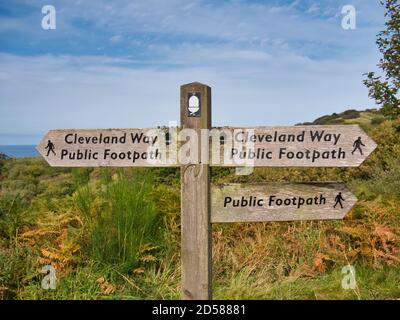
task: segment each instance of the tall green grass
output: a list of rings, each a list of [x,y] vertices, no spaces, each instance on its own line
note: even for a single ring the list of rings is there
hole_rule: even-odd
[[[51,168],[42,159],[6,160],[0,171],[0,299],[178,299],[180,295],[180,180],[179,169],[151,169],[128,168],[79,169]],[[235,176],[231,169],[212,168],[212,183],[283,181],[343,181],[360,201],[343,221],[222,224],[213,225],[213,290],[215,299],[396,299],[400,297],[400,209],[399,205],[400,175],[400,136],[394,123],[386,121],[377,126],[366,129],[379,146],[361,167],[352,169],[310,168],[270,168],[258,169],[250,176]],[[51,263],[59,266],[57,277],[57,291],[44,291],[41,286],[41,267]],[[357,289],[353,290],[342,289],[342,267],[350,263],[356,268]]]
[[[154,202],[148,196],[152,189],[152,183],[153,179],[151,175],[138,172],[130,176],[124,175],[124,171],[118,171],[104,186],[97,192],[87,185],[80,188],[76,194],[76,204],[84,216],[90,233],[89,250],[90,254],[94,260],[112,265],[119,266],[120,270],[131,270],[137,266],[144,246],[156,244],[159,238],[158,228],[159,224],[159,217],[156,211]]]
[[[3,237],[9,239],[13,238],[20,227],[24,225],[24,215],[27,209],[27,205],[23,198],[19,194],[11,195],[7,194],[0,197],[0,237]]]

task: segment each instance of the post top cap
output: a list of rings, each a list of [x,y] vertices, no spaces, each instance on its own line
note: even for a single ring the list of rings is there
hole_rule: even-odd
[[[202,83],[195,81],[197,82],[193,82],[181,85],[181,87],[194,86],[201,86],[210,87],[207,85]]]

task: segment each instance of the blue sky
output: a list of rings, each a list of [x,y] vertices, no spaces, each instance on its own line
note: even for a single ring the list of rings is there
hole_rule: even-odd
[[[361,109],[375,106],[362,83],[363,73],[375,70],[380,56],[375,44],[375,36],[384,26],[384,11],[378,0],[326,0],[322,1],[304,0],[247,1],[243,0],[148,0],[144,1],[126,0],[45,0],[0,0],[0,144],[35,144],[51,128],[129,128],[168,125],[169,121],[179,121],[179,85],[194,81],[206,83],[213,88],[213,124],[238,126],[267,125],[288,125],[312,120],[319,116],[352,108]],[[341,26],[343,5],[354,5],[357,13],[356,30],[344,30]],[[43,30],[41,7],[50,4],[56,8],[56,30]]]

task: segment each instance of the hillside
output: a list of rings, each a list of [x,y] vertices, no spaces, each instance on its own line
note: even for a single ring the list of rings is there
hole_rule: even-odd
[[[340,113],[334,113],[330,115],[326,115],[318,118],[312,122],[301,123],[304,125],[323,125],[346,124],[358,124],[361,126],[378,125],[386,119],[384,117],[378,109],[368,109],[364,111],[359,111],[354,109],[350,109]]]
[[[85,169],[51,168],[40,158],[0,160],[0,298],[7,299],[178,299],[180,295],[180,173],[178,169]],[[343,221],[219,224],[213,226],[214,299],[400,299],[400,122],[388,121],[376,110],[357,111],[349,110],[342,113],[321,117],[307,124],[360,124],[378,144],[377,150],[358,168],[313,168],[309,169],[283,168],[256,169],[252,176],[235,176],[232,169],[212,169],[212,182],[311,181],[343,181],[360,201]],[[41,268],[49,264],[55,265],[57,272],[57,289],[48,291],[41,288]],[[355,268],[357,285],[354,289],[344,290],[342,268],[350,264]]]

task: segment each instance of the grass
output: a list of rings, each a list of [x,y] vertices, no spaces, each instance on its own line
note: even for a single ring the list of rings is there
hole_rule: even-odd
[[[180,173],[178,169],[69,169],[51,168],[38,158],[1,161],[0,169],[0,299],[178,299],[180,295]],[[340,180],[347,184],[360,201],[343,221],[218,224],[213,225],[213,290],[215,299],[400,299],[400,193],[400,136],[393,121],[373,121],[379,114],[361,112],[358,119],[378,144],[378,148],[360,168],[349,169],[315,168],[306,169],[290,168],[270,168],[258,169],[250,176],[234,176],[234,170],[212,168],[212,183],[282,181],[309,181]],[[57,269],[57,289],[52,292],[41,289],[41,268],[49,263]],[[344,290],[341,284],[343,280],[342,268],[349,264],[355,266],[357,285],[356,290]],[[327,121],[358,121],[353,111],[343,115],[328,116]]]
[[[139,259],[153,259],[149,252],[158,245],[159,234],[158,229],[160,220],[155,208],[154,200],[148,198],[151,188],[151,176],[135,173],[127,178],[121,170],[110,179],[106,177],[106,183],[102,184],[102,189],[98,191],[92,191],[90,186],[86,185],[78,189],[76,193],[76,203],[84,217],[88,228],[88,232],[91,236],[89,248],[90,254],[94,260],[112,265],[118,265],[124,272],[139,267]]]

